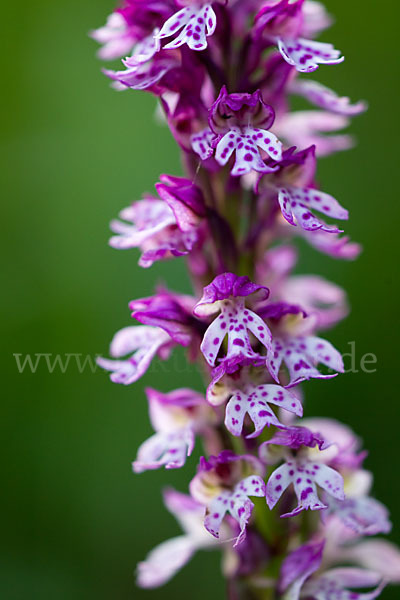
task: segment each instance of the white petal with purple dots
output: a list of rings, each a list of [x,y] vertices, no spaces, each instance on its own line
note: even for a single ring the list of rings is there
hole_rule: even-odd
[[[240,354],[249,358],[257,358],[258,354],[252,348],[248,332],[249,329],[258,339],[267,350],[270,346],[271,336],[269,329],[263,320],[252,311],[245,307],[243,299],[239,298],[233,298],[220,301],[220,306],[221,314],[211,324],[205,332],[201,346],[201,350],[205,358],[210,366],[215,366],[216,359],[223,342],[226,335],[228,336],[228,344],[226,357],[229,358]]]
[[[216,147],[215,159],[221,165],[225,165],[234,152],[236,152],[236,158],[235,163],[231,172],[233,176],[240,176],[248,173],[254,170],[258,172],[267,173],[274,172],[277,168],[266,165],[260,155],[259,148],[266,152],[269,156],[275,160],[281,160],[282,156],[282,144],[275,135],[268,131],[257,128],[246,127],[242,132],[239,128],[233,128],[221,138]]]
[[[264,427],[268,426],[285,427],[274,414],[269,404],[273,404],[282,408],[301,417],[303,413],[303,409],[301,403],[296,396],[280,386],[272,384],[265,384],[257,386],[249,386],[245,391],[237,390],[233,395],[226,406],[225,425],[232,435],[241,436],[245,416],[248,414],[255,427],[255,431],[246,437],[251,438],[256,437],[262,433]]]
[[[341,63],[345,58],[341,56],[341,52],[335,49],[332,44],[313,41],[301,38],[290,40],[285,40],[278,38],[278,47],[283,58],[299,72],[311,72],[316,70],[320,64],[336,64]]]
[[[291,225],[296,226],[297,223],[304,229],[308,231],[314,231],[319,229],[331,233],[340,233],[341,231],[336,226],[328,225],[323,221],[317,218],[309,209],[314,209],[319,212],[337,219],[344,220],[348,219],[348,211],[339,204],[336,199],[328,194],[311,188],[305,189],[287,186],[279,189],[278,198],[282,213],[284,217]]]
[[[343,372],[344,368],[343,361],[340,353],[328,342],[321,338],[313,336],[307,337],[290,337],[285,340],[274,337],[272,344],[272,349],[267,356],[267,368],[276,381],[279,383],[279,372],[283,361],[288,369],[290,377],[289,384],[285,387],[291,387],[296,385],[302,381],[314,378],[318,378],[323,379],[335,377],[337,373],[329,374],[323,374],[315,367],[320,363],[338,372]]]
[[[323,464],[314,464],[308,461],[298,459],[294,459],[286,462],[274,471],[268,481],[266,488],[266,497],[267,503],[270,509],[274,507],[290,484],[293,484],[294,490],[297,497],[298,503],[297,507],[290,512],[280,516],[285,517],[295,516],[302,511],[310,509],[311,511],[326,509],[328,506],[321,502],[317,494],[316,484],[338,500],[344,500],[343,480],[342,476],[335,470]]]
[[[337,516],[344,524],[348,528],[358,535],[375,535],[379,533],[389,533],[392,527],[389,519],[389,515],[388,511],[384,505],[373,498],[366,496],[352,498],[347,498],[341,502],[330,500],[328,504],[330,509],[326,513]]]
[[[246,534],[246,527],[251,515],[254,505],[249,499],[249,496],[256,496],[261,497],[265,496],[265,485],[260,476],[252,475],[243,480],[237,484],[232,492],[225,490],[220,493],[217,497],[213,499],[208,507],[204,523],[205,527],[214,537],[218,538],[221,524],[224,517],[228,513],[237,521],[240,527],[240,532],[235,541],[234,547],[244,541]]]
[[[215,134],[208,128],[207,128],[191,136],[191,145],[194,152],[199,155],[202,160],[206,160],[212,156],[214,151],[211,144],[212,140],[215,138]]]
[[[161,39],[171,37],[180,32],[173,40],[165,45],[163,49],[172,49],[187,44],[190,49],[198,51],[207,49],[207,37],[214,33],[216,26],[216,16],[214,10],[210,4],[193,5],[195,6],[183,8],[168,19],[164,24],[159,32],[155,36],[156,40],[160,41]]]

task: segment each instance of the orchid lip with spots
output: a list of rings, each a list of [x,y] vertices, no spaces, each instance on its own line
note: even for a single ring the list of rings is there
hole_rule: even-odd
[[[153,432],[139,446],[131,469],[137,474],[159,469],[194,469],[193,450],[202,454],[187,491],[164,490],[164,505],[176,518],[183,532],[153,548],[137,566],[137,586],[154,589],[168,582],[198,551],[213,549],[223,555],[222,567],[229,600],[252,597],[268,600],[374,600],[389,583],[400,583],[400,552],[392,543],[372,537],[391,532],[389,510],[372,495],[372,474],[362,466],[367,453],[350,427],[331,419],[311,416],[306,396],[312,379],[323,403],[323,385],[344,372],[342,353],[329,340],[329,329],[349,315],[346,291],[319,275],[295,273],[299,239],[324,255],[341,260],[354,260],[361,247],[342,233],[350,212],[340,203],[340,177],[335,197],[321,186],[317,174],[318,158],[352,147],[352,137],[339,131],[367,109],[364,101],[352,102],[318,81],[320,71],[345,60],[332,43],[316,39],[332,22],[322,3],[312,0],[123,0],[92,37],[100,44],[99,57],[106,60],[122,59],[122,68],[104,70],[116,90],[140,90],[156,98],[164,125],[168,126],[181,154],[184,176],[162,174],[153,193],[147,193],[122,211],[111,223],[110,247],[130,252],[141,268],[150,268],[156,262],[184,260],[194,289],[189,294],[159,286],[152,296],[131,300],[129,306],[135,323],[118,331],[110,344],[110,358],[98,358],[98,364],[109,373],[112,382],[128,386],[145,376],[150,366],[168,360],[176,347],[183,347],[187,361],[204,375],[204,387],[198,391],[184,386],[176,368],[176,390],[145,387]],[[311,104],[310,110],[291,111],[291,99],[297,95]]]

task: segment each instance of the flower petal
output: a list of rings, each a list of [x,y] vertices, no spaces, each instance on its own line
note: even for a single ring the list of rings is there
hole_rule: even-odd
[[[292,476],[288,474],[293,470],[291,463],[284,463],[273,472],[268,481],[266,487],[266,500],[269,508],[272,510],[277,503],[284,492],[292,481]]]
[[[184,535],[163,542],[151,551],[143,562],[138,563],[137,568],[137,583],[139,587],[146,588],[155,588],[164,584],[168,581],[190,560],[194,553],[195,549],[193,542],[188,536]]]
[[[343,61],[345,58],[340,56],[341,52],[334,48],[332,44],[313,41],[301,38],[290,40],[285,40],[278,38],[278,47],[282,56],[290,65],[295,66],[296,70],[303,72],[311,72],[317,69],[320,64],[337,64]]]
[[[339,97],[333,90],[315,81],[302,79],[293,81],[289,87],[289,92],[302,96],[318,107],[343,116],[354,116],[364,112],[367,108],[366,102],[361,101],[351,105],[349,97]]]
[[[194,434],[191,427],[187,427],[172,433],[158,432],[152,436],[141,445],[138,451],[137,458],[132,464],[133,469],[135,473],[139,473],[149,470],[157,469],[163,466],[167,469],[173,469],[182,467],[185,463],[187,456],[190,456],[194,446]]]

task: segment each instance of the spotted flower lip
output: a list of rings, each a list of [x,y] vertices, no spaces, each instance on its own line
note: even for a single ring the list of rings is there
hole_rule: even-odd
[[[240,356],[240,361],[249,359],[257,363],[260,356],[253,348],[249,336],[249,331],[266,349],[270,349],[271,333],[265,322],[254,312],[246,307],[244,299],[250,296],[265,299],[269,293],[267,288],[253,284],[247,277],[238,277],[231,273],[226,273],[216,277],[212,283],[204,289],[203,297],[194,309],[194,315],[208,315],[214,313],[216,309],[221,312],[220,316],[214,319],[205,332],[200,348],[206,360],[210,366],[214,367],[222,344],[227,335],[228,343],[225,359],[235,360]]]
[[[332,196],[314,189],[305,189],[288,186],[280,189],[278,198],[282,213],[287,222],[295,227],[298,223],[304,230],[313,231],[320,229],[330,233],[340,233],[343,231],[332,225],[328,225],[319,219],[312,213],[310,209],[314,209],[324,214],[337,219],[348,219],[348,211],[343,208]]]
[[[288,223],[293,226],[300,225],[304,230],[311,231],[321,230],[331,233],[338,233],[343,232],[334,225],[328,225],[311,211],[315,210],[334,219],[348,220],[348,211],[342,207],[334,197],[316,188],[315,183],[316,161],[314,144],[304,150],[296,152],[294,147],[285,151],[280,162],[276,164],[276,171],[271,175],[261,175],[257,183],[258,190],[276,188],[280,208],[283,216]]]
[[[200,137],[195,135],[192,140],[192,147],[204,160],[211,155],[211,148],[215,147],[215,160],[222,166],[228,163],[231,156],[235,153],[235,163],[231,172],[232,176],[241,176],[253,171],[267,173],[273,172],[276,168],[266,164],[260,154],[260,149],[268,156],[276,160],[280,160],[282,156],[282,145],[276,136],[269,129],[273,124],[275,117],[274,109],[263,101],[260,90],[251,94],[245,93],[228,93],[227,88],[223,85],[217,99],[209,110],[209,131],[203,131]],[[214,139],[211,134],[217,134]]]
[[[297,1],[292,3],[285,0],[275,3],[266,3],[256,16],[256,35],[265,37],[276,44],[284,60],[301,72],[311,72],[317,69],[320,64],[336,64],[341,62],[345,59],[331,44],[318,42],[309,38],[313,37],[330,24],[330,20],[322,8],[317,8],[318,3]]]
[[[268,369],[274,379],[279,383],[279,371],[283,361],[286,365],[289,372],[290,380],[286,387],[292,387],[303,381],[313,378],[322,379],[329,379],[344,371],[343,359],[340,354],[330,343],[323,339],[315,336],[297,337],[288,337],[286,340],[281,338],[274,338],[272,341],[272,347],[266,359]],[[337,373],[322,374],[315,366],[321,363],[336,371]]]
[[[313,72],[318,68],[320,64],[325,64],[329,65],[338,64],[344,61],[344,58],[339,50],[336,50],[332,44],[318,42],[301,38],[290,40],[285,40],[278,38],[278,47],[281,54],[288,64],[295,67],[297,71],[307,73]]]
[[[219,538],[220,528],[226,513],[239,525],[240,532],[234,541],[234,547],[242,543],[246,536],[246,527],[249,521],[254,505],[250,500],[249,496],[265,497],[265,484],[260,474],[263,465],[252,455],[238,455],[231,451],[223,451],[217,456],[211,455],[208,459],[201,457],[196,474],[190,484],[191,496],[206,506],[206,514],[204,522],[205,528],[212,536]],[[243,477],[243,469],[251,472],[251,476]]]
[[[186,43],[190,49],[196,51],[201,51],[207,49],[207,37],[213,34],[217,26],[217,22],[215,13],[210,2],[205,2],[200,0],[184,7],[174,14],[164,23],[159,32],[154,36],[159,45],[162,39],[173,37],[173,40],[164,45],[164,49],[178,48]]]
[[[245,436],[249,439],[255,438],[263,432],[264,428],[274,426],[280,429],[285,429],[285,425],[280,422],[271,408],[270,404],[295,414],[301,417],[303,413],[303,409],[300,401],[292,394],[280,386],[272,384],[262,384],[257,386],[249,384],[246,390],[234,390],[233,394],[226,407],[225,421],[225,425],[232,435],[238,436],[242,434],[244,419],[247,413],[254,424],[255,428],[254,432]],[[281,443],[279,433],[276,433],[271,440],[278,439],[277,443]]]
[[[222,520],[228,512],[239,525],[240,531],[233,545],[234,548],[245,540],[246,532],[246,527],[253,511],[254,505],[249,498],[249,496],[265,497],[265,485],[261,477],[255,475],[251,475],[237,484],[231,492],[224,490],[218,496],[213,499],[208,507],[204,523],[207,530],[212,535],[217,538],[219,537],[219,532]]]
[[[345,500],[343,478],[338,472],[322,463],[314,463],[300,458],[296,458],[286,462],[275,470],[267,482],[266,491],[266,498],[269,509],[274,508],[276,504],[289,485],[293,484],[294,489],[298,502],[298,506],[291,511],[281,515],[281,518],[294,516],[305,510],[309,509],[312,511],[327,509],[327,505],[321,502],[317,494],[317,485],[338,500]]]
[[[330,21],[323,10],[316,9],[316,3],[305,2],[301,1],[291,2],[287,0],[272,3],[268,1],[256,16],[256,35],[265,37],[276,44],[284,60],[298,71],[308,73],[316,70],[320,64],[338,64],[344,60],[340,52],[334,48],[332,44],[324,43],[303,37],[306,36],[313,36],[329,25]],[[303,7],[309,9],[303,11]]]

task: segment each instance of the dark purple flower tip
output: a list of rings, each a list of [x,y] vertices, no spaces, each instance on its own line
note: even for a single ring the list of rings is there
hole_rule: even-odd
[[[243,475],[243,464],[240,464],[241,462],[249,466],[257,473],[261,472],[263,468],[261,463],[258,458],[250,454],[239,455],[230,450],[223,450],[216,456],[212,455],[207,459],[201,455],[197,469],[197,474],[213,471],[217,476],[221,482],[226,484],[231,485],[238,481]]]
[[[207,472],[212,470],[221,468],[224,465],[228,465],[233,462],[236,462],[242,459],[243,457],[234,453],[233,451],[229,450],[224,450],[216,456],[212,455],[207,459],[203,456],[200,457],[199,463],[197,468],[197,472]]]
[[[210,385],[214,385],[225,375],[233,375],[234,373],[238,373],[241,368],[247,366],[261,366],[265,365],[265,356],[249,357],[242,354],[239,354],[221,359],[219,365],[212,370],[212,380]]]
[[[139,32],[142,30],[150,33],[156,26],[160,27],[163,23],[175,10],[174,2],[170,0],[165,1],[155,0],[146,0],[146,3],[141,0],[123,0],[120,5],[114,12],[121,14],[128,26],[133,27]]]
[[[287,149],[283,154],[282,161],[280,161],[280,165],[282,168],[285,167],[299,165],[303,165],[311,159],[316,163],[316,148],[315,143],[306,148],[299,151],[295,145]]]
[[[266,1],[255,17],[255,35],[262,33],[267,36],[271,36],[282,35],[296,38],[303,23],[302,8],[304,0],[299,0],[295,3],[290,0],[281,0],[277,2]]]
[[[268,130],[272,125],[275,119],[275,113],[274,109],[263,101],[260,89],[251,94],[245,93],[235,93],[229,94],[225,86],[223,86],[217,99],[209,110],[209,124],[211,129],[214,133],[221,134],[225,133],[235,126],[240,128],[249,126],[262,128]]]
[[[282,185],[287,184],[294,185],[300,187],[313,187],[315,179],[316,167],[316,156],[315,154],[316,148],[314,144],[305,149],[296,151],[295,145],[283,152],[282,160],[278,162],[271,159],[266,160],[266,164],[272,168],[276,168],[274,176]],[[264,176],[262,175],[257,184],[257,189],[262,189],[262,180]]]
[[[214,406],[219,403],[214,401],[218,395],[216,390],[220,381],[227,375],[232,382],[240,378],[241,371],[242,367],[252,366],[257,367],[265,367],[265,356],[257,355],[251,358],[240,353],[234,356],[221,359],[219,365],[212,370],[211,380],[207,388],[206,397],[208,403]]]
[[[272,438],[264,443],[286,446],[296,450],[302,446],[306,446],[312,448],[318,446],[320,451],[324,450],[332,444],[326,441],[320,434],[314,433],[305,427],[292,427],[282,430],[278,430]]]
[[[134,300],[130,302],[129,307],[132,311],[132,317],[144,324],[160,327],[169,334],[174,341],[184,346],[188,346],[196,335],[202,335],[204,331],[204,327],[202,323],[193,317],[192,310],[192,304],[187,297],[172,293],[167,290],[162,290],[161,292],[147,298]]]
[[[201,317],[210,315],[218,310],[217,302],[231,298],[240,298],[253,296],[253,301],[261,301],[266,300],[269,296],[269,288],[252,283],[247,276],[238,276],[232,273],[223,273],[215,278],[209,285],[204,288],[202,299],[196,305],[193,312],[197,316]]]
[[[284,560],[281,567],[280,576],[278,587],[280,593],[282,593],[297,580],[301,579],[305,579],[320,568],[325,543],[325,539],[321,541],[312,542],[299,547],[288,555]]]
[[[201,190],[188,179],[180,177],[176,177],[164,174],[160,176],[160,182],[155,185],[159,195],[168,205],[174,213],[178,225],[181,231],[190,231],[198,226],[199,220],[206,216],[206,208],[204,198]]]
[[[257,310],[257,313],[264,319],[271,319],[277,321],[281,319],[285,316],[290,314],[295,315],[301,314],[305,319],[308,315],[300,306],[296,305],[289,304],[283,301],[279,302],[268,303],[265,307],[263,307]]]

